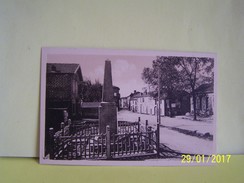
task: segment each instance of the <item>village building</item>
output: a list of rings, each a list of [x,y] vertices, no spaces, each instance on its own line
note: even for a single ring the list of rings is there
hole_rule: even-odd
[[[208,83],[210,84],[203,84],[198,87],[195,92],[196,92],[196,110],[198,115],[209,116],[209,115],[213,115],[214,103],[214,87],[213,83]],[[193,105],[193,99],[191,96],[191,112],[195,111],[194,110]]]
[[[173,93],[171,97],[166,97],[165,100],[165,116],[170,116],[170,117],[182,115],[186,115],[185,114],[190,112],[190,94],[187,92],[183,90],[178,90]]]
[[[141,94],[142,93],[135,90],[133,91],[135,92],[130,94],[129,106],[129,110],[133,112],[138,112],[138,98]]]
[[[113,92],[114,97],[114,101],[116,104],[118,111],[120,110],[120,92],[119,94],[120,88],[116,86],[113,86],[113,90],[114,94]]]
[[[68,114],[67,118],[75,119],[80,117],[80,103],[81,101],[79,95],[80,84],[82,83],[83,79],[81,69],[79,64],[73,64],[51,63],[47,63],[46,90],[46,119],[48,120],[47,124],[58,130],[61,122],[64,121],[64,110],[66,115]]]
[[[46,153],[49,151],[50,144],[49,133],[49,129],[52,128],[54,132],[60,130],[61,125],[62,121],[65,125],[69,123],[67,119],[72,119],[72,120],[76,119],[80,117],[80,104],[81,100],[79,96],[80,85],[83,80],[81,69],[79,64],[72,64],[52,63],[48,63],[46,67],[46,105],[45,110],[46,108],[45,117],[46,121],[45,130],[45,136],[48,138],[45,138],[45,145],[47,148],[45,149]]]
[[[120,109],[123,109],[130,110],[131,106],[130,105],[131,95],[133,94],[130,95],[126,97],[122,97],[121,96],[120,101],[119,105],[120,103]]]
[[[152,92],[148,92],[140,93],[142,92],[133,91],[135,92],[130,95],[130,103],[129,101],[130,106],[129,110],[136,113],[152,115],[157,115],[157,100]],[[164,101],[162,98],[160,101],[161,108],[160,106],[161,112],[161,116],[164,116],[165,114],[164,105]]]
[[[144,93],[140,93],[142,94],[138,97],[138,101],[139,113],[144,114],[156,115],[157,113],[157,101],[154,97],[153,93],[149,92],[150,93],[145,92]],[[164,105],[161,105],[161,115],[164,115]],[[160,100],[161,104],[162,104],[163,100]]]
[[[171,117],[180,115],[184,115],[188,112],[190,112],[190,96],[188,92],[182,91],[176,91],[173,96],[169,97],[164,96],[160,98],[160,115],[163,116],[169,116]],[[129,110],[136,113],[152,115],[157,115],[158,107],[158,100],[154,93],[150,92],[145,92],[143,93],[139,92],[135,92],[130,95],[130,100],[129,104],[130,104]]]
[[[120,100],[120,109],[129,109],[128,100],[127,102],[127,97],[121,97]]]

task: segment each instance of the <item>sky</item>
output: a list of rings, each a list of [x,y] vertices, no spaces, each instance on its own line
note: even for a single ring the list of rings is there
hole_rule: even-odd
[[[119,87],[120,91],[121,97],[126,97],[135,90],[142,91],[144,87],[148,87],[142,79],[141,75],[144,67],[152,67],[152,61],[157,57],[149,56],[145,56],[111,55],[90,55],[68,54],[47,54],[47,63],[76,63],[80,64],[81,69],[82,73],[84,79],[89,79],[93,82],[98,79],[103,84],[104,70],[105,60],[110,60],[112,67],[112,75],[113,85]]]

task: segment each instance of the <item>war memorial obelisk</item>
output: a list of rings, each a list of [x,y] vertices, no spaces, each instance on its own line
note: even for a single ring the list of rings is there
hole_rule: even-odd
[[[117,108],[116,104],[114,100],[114,94],[112,80],[112,73],[111,62],[110,60],[106,60],[105,63],[104,74],[104,78],[102,94],[102,100],[100,109],[99,120],[99,132],[104,134],[105,132],[106,134],[106,128],[109,124],[110,129],[110,133],[117,133]]]

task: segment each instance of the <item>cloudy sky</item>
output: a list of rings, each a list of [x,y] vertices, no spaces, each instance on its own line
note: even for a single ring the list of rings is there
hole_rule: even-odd
[[[107,59],[111,60],[112,65],[112,69],[113,85],[119,87],[121,96],[122,97],[128,96],[133,90],[142,91],[142,88],[147,86],[141,78],[141,75],[144,67],[151,67],[152,61],[156,57],[148,56],[130,56],[120,55],[122,56],[116,55],[81,55],[75,54],[77,55],[61,54],[49,54],[47,57],[47,63],[77,63],[81,65],[82,74],[84,79],[90,79],[93,83],[96,79],[103,83],[104,71],[104,64]]]

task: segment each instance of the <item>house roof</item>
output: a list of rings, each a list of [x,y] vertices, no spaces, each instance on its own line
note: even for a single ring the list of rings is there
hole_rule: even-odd
[[[72,64],[60,63],[48,63],[47,66],[47,73],[66,73],[71,74],[76,73],[76,72],[79,68],[80,67],[79,64],[75,64],[71,63]]]
[[[178,90],[174,92],[174,97],[179,97],[188,96],[189,94],[187,91],[183,90]]]
[[[213,83],[209,83],[207,84],[203,84],[199,86],[196,90],[196,93],[213,93],[214,91],[214,87]]]
[[[134,98],[139,98],[139,97],[141,94],[141,92],[135,92],[137,93],[133,93],[130,95],[131,99]]]
[[[138,98],[147,97],[154,97],[154,94],[151,92],[147,92],[149,93],[141,93],[138,97]]]
[[[96,108],[100,107],[100,102],[82,102],[81,104],[81,108]]]
[[[136,92],[137,93],[133,93],[130,95],[131,99],[141,98],[148,97],[154,97],[154,94],[151,92],[146,93]]]

